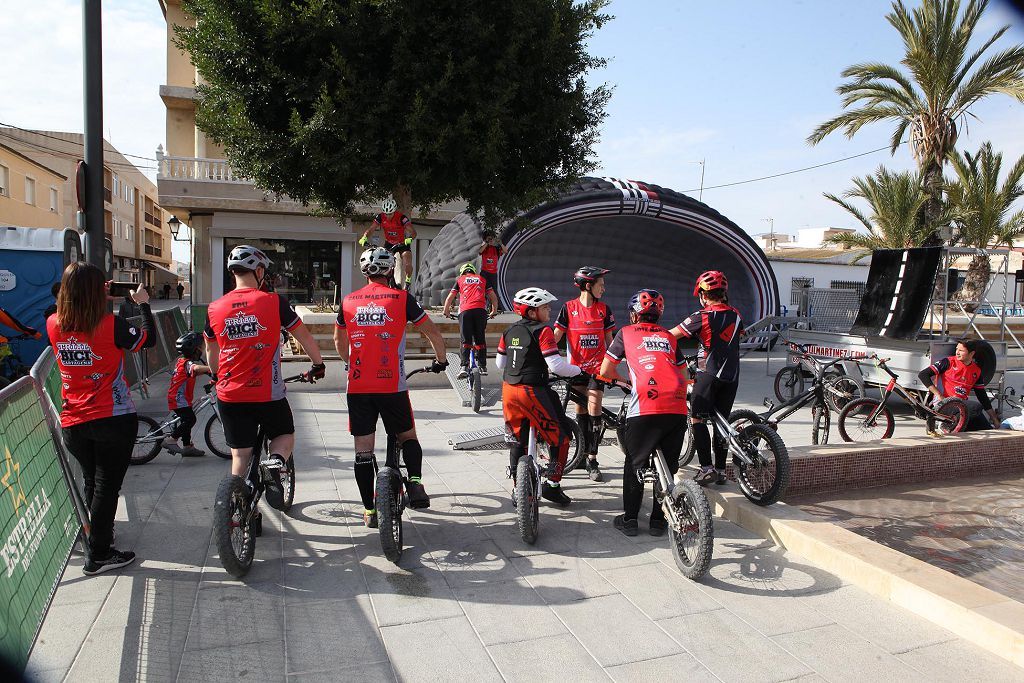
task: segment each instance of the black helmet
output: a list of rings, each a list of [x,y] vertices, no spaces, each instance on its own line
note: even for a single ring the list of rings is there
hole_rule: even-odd
[[[582,290],[588,284],[592,285],[597,278],[601,277],[610,272],[608,269],[594,266],[583,266],[578,269],[574,276],[574,284]]]
[[[176,340],[175,345],[176,352],[181,356],[190,359],[198,355],[203,343],[202,335],[194,331],[190,331],[182,335]]]

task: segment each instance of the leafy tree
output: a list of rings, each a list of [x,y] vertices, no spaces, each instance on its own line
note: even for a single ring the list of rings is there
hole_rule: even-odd
[[[371,202],[393,193],[403,211],[462,198],[491,224],[538,200],[548,189],[585,174],[595,166],[590,159],[611,90],[605,85],[589,88],[584,77],[606,61],[587,54],[585,40],[610,18],[601,12],[607,0],[519,0],[512,2],[357,0],[185,0],[184,9],[197,20],[194,28],[178,28],[178,45],[190,54],[204,82],[198,84],[197,125],[225,148],[229,163],[259,186],[341,214],[351,211],[353,202]]]
[[[923,214],[924,223],[934,231],[942,215],[943,165],[957,142],[958,127],[975,103],[991,94],[1004,93],[1024,102],[1024,46],[1016,45],[983,58],[992,46],[1010,27],[1004,25],[971,53],[969,47],[988,1],[970,0],[962,13],[960,0],[924,0],[920,7],[909,11],[901,0],[896,0],[886,18],[902,37],[905,51],[900,67],[874,62],[854,64],[843,71],[841,75],[849,80],[837,87],[845,112],[819,125],[807,140],[814,145],[831,133],[841,130],[851,139],[865,124],[883,121],[894,122],[896,126],[891,137],[891,151],[895,153],[909,128],[911,147],[928,195]]]
[[[1000,183],[1003,154],[994,152],[990,142],[985,142],[975,154],[956,152],[949,158],[956,177],[946,186],[948,203],[959,215],[956,221],[956,241],[960,244],[981,249],[1003,246],[1012,247],[1014,240],[1024,237],[1024,209],[1010,214],[1016,201],[1024,195],[1024,156],[1017,160]],[[968,302],[979,301],[991,276],[991,262],[987,254],[974,254],[969,265],[964,285],[957,294],[957,298]],[[967,308],[974,309],[974,304],[967,304]]]

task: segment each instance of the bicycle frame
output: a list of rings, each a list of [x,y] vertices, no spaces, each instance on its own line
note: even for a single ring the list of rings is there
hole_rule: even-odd
[[[880,359],[875,356],[879,367],[891,377],[888,383],[882,390],[879,404],[869,417],[870,421],[876,419],[886,405],[890,396],[894,393],[900,396],[911,405],[917,417],[921,418],[934,417],[948,422],[947,417],[935,411],[917,396],[898,383],[898,375],[887,367],[885,359]]]
[[[728,443],[729,451],[734,458],[738,458],[743,461],[746,466],[754,466],[755,464],[753,460],[739,442],[739,432],[719,413],[716,410],[713,415],[713,419],[715,424]]]
[[[841,358],[823,364],[819,363],[811,388],[778,406],[770,405],[771,401],[766,399],[765,406],[769,408],[768,412],[760,415],[764,420],[769,421],[780,422],[812,402],[818,400],[824,402],[824,392],[828,390],[824,381],[824,373],[827,368],[849,359]]]
[[[136,439],[136,443],[149,443],[159,438],[161,439],[167,434],[169,430],[173,431],[180,424],[181,420],[180,416],[174,415],[173,417],[159,424],[157,429],[150,433],[140,438]],[[194,413],[198,416],[208,405],[216,405],[215,395],[211,393],[206,396],[197,404],[193,408]]]

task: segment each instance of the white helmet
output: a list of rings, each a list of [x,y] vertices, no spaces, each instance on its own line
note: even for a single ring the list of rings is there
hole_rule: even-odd
[[[389,214],[395,212],[397,209],[397,204],[393,197],[386,197],[382,202],[381,206],[381,210],[385,213]]]
[[[228,256],[227,263],[227,268],[238,267],[252,271],[261,266],[268,270],[272,262],[263,251],[255,247],[248,245],[240,245],[233,248]]]
[[[388,251],[381,247],[372,247],[363,251],[360,257],[360,270],[366,277],[385,275],[394,270],[395,262],[393,255]]]
[[[527,309],[539,307],[557,300],[557,298],[549,292],[543,289],[536,287],[530,287],[517,291],[513,300],[515,312],[520,315],[525,316]]]

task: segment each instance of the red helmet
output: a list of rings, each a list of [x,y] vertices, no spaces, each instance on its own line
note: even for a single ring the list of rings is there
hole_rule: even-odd
[[[652,289],[643,289],[636,292],[631,298],[628,306],[630,312],[639,315],[652,313],[656,313],[659,319],[664,311],[665,303],[664,297],[657,291]]]
[[[574,275],[574,284],[582,290],[588,284],[592,285],[598,278],[610,272],[608,269],[595,266],[583,266],[578,269]]]
[[[720,289],[724,290],[728,290],[728,281],[725,275],[719,271],[706,271],[697,278],[694,289],[693,295],[697,297],[701,290],[707,291]]]

